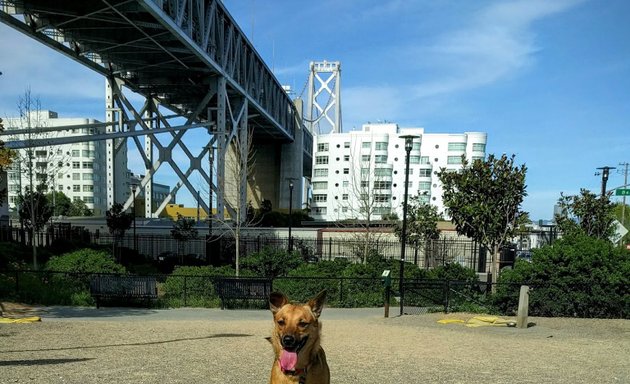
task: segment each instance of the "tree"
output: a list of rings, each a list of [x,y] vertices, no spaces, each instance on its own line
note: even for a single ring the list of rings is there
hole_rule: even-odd
[[[350,166],[347,170],[347,180],[343,181],[341,199],[337,200],[336,210],[341,218],[339,225],[346,225],[359,229],[355,233],[357,243],[359,243],[356,252],[363,264],[367,264],[367,259],[375,248],[382,231],[373,229],[375,221],[389,217],[392,213],[391,177],[393,170],[384,163],[384,155],[373,156],[363,153],[361,147],[362,143],[357,141],[349,158],[349,164],[357,166]],[[316,197],[318,186],[319,182],[313,183],[314,196]],[[324,189],[328,188],[327,182],[322,182],[326,184]]]
[[[53,208],[53,216],[70,216],[68,213],[72,204],[72,202],[69,197],[62,192],[58,191],[52,191],[46,195],[47,199],[49,203]]]
[[[438,212],[437,207],[429,204],[422,201],[419,196],[411,196],[408,204],[407,215],[407,232],[406,237],[409,243],[421,243],[433,239],[438,239],[440,235],[437,225],[438,221],[442,219],[441,215]],[[401,224],[397,223],[394,229],[395,234],[400,238],[402,228]]]
[[[37,255],[37,251],[35,239],[35,233],[41,230],[50,218],[52,215],[52,207],[49,205],[45,195],[40,191],[32,191],[28,190],[25,194],[18,196],[18,204],[19,208],[18,213],[20,221],[29,232],[33,258],[33,268],[38,269]]]
[[[16,152],[7,148],[5,148],[4,143],[1,139],[0,142],[0,206],[2,206],[4,201],[7,194],[6,186],[4,188],[2,183],[4,175],[7,169],[12,163],[16,156]],[[0,117],[0,132],[3,132],[4,130],[3,120]]]
[[[600,197],[586,189],[581,189],[579,195],[567,196],[561,194],[558,203],[563,213],[555,217],[556,222],[561,232],[566,234],[570,233],[581,232],[588,236],[601,239],[609,239],[614,231],[613,222],[615,219],[614,210],[615,206],[610,200],[610,193]]]
[[[257,215],[248,215],[248,207],[252,205],[247,200],[249,183],[254,179],[255,152],[253,145],[253,130],[234,135],[226,149],[224,174],[221,178],[217,171],[218,193],[223,195],[224,201],[231,221],[226,217],[214,217],[212,222],[217,222],[225,232],[233,235],[235,242],[235,273],[238,278],[240,271],[240,242],[242,234],[244,228],[255,226],[262,218]]]
[[[131,213],[127,213],[123,211],[123,205],[119,203],[114,203],[110,209],[106,211],[106,223],[110,233],[114,236],[113,249],[114,258],[116,253],[115,251],[118,241],[123,237],[126,231],[130,228],[132,223],[134,219],[134,215]]]
[[[92,216],[92,211],[89,209],[84,201],[80,199],[73,200],[68,210],[68,216]],[[133,214],[132,216],[132,222],[133,220]]]
[[[178,255],[180,256],[180,260],[183,264],[183,249],[186,242],[190,240],[198,238],[198,232],[195,226],[195,220],[186,218],[179,214],[177,216],[177,220],[175,221],[171,230],[171,235],[178,243]]]
[[[504,153],[499,159],[490,153],[486,160],[477,159],[470,163],[462,155],[462,169],[458,172],[450,171],[444,168],[439,171],[438,176],[443,186],[443,200],[448,213],[456,227],[457,232],[475,240],[492,252],[491,274],[493,284],[497,281],[499,254],[501,249],[516,233],[520,224],[520,219],[525,216],[520,207],[526,194],[525,176],[527,169],[525,165],[518,166],[514,164],[514,155],[508,157]]]

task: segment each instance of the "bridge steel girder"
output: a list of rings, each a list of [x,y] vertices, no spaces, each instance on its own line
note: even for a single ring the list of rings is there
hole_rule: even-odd
[[[252,130],[254,141],[285,146],[295,142],[295,134],[303,135],[300,116],[294,104],[228,12],[220,0],[54,0],[5,0],[0,3],[0,21],[103,75],[107,80],[105,120],[107,124],[108,148],[107,168],[111,170],[111,178],[107,183],[108,207],[115,201],[125,200],[127,191],[116,191],[121,170],[126,171],[126,137],[132,137],[145,161],[146,176],[140,184],[147,194],[151,189],[151,177],[163,163],[168,163],[181,179],[171,192],[171,196],[184,185],[194,196],[196,192],[187,178],[193,170],[199,171],[217,197],[217,209],[222,216],[225,204],[220,194],[225,190],[214,183],[200,165],[202,157],[209,155],[212,145],[217,145],[217,158],[215,162],[219,179],[224,168],[226,151],[235,135]],[[206,125],[209,134],[208,147],[195,157],[180,140],[186,129],[172,129],[159,107],[168,109],[187,119],[186,126]],[[180,145],[192,165],[182,171],[169,155],[175,144]],[[145,97],[145,106],[137,112],[122,93],[124,87]],[[174,138],[169,145],[162,144],[154,137],[162,128]],[[136,128],[146,133],[144,145],[140,145]],[[165,206],[167,197],[151,215],[156,216]],[[129,195],[124,205],[129,207],[133,199]],[[306,132],[306,140],[312,144],[312,136]],[[201,207],[208,210],[208,204],[201,200]],[[148,202],[145,211],[148,215],[152,203]],[[153,160],[153,148],[160,156]],[[156,120],[143,120],[148,115]]]

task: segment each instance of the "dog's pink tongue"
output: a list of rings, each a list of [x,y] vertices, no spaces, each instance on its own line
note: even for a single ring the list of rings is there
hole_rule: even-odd
[[[295,367],[297,363],[298,358],[296,352],[291,352],[284,350],[282,350],[279,361],[280,361],[281,368],[284,370],[295,370]]]

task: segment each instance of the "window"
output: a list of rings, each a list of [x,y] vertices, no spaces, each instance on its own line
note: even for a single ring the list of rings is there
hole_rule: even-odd
[[[344,142],[344,148],[350,148],[350,142]]]
[[[347,201],[349,198],[349,194],[342,194],[342,200]]]
[[[39,169],[43,169],[47,168],[48,163],[46,162],[36,162],[35,164],[35,168]]]
[[[362,189],[363,188],[368,188],[369,186],[369,181],[361,181],[360,185]]]
[[[83,162],[83,169],[92,169],[93,167],[93,162]]]
[[[343,174],[349,174],[349,168],[344,168],[343,170]]]
[[[20,186],[17,184],[12,184],[8,186],[8,190],[11,192],[18,192],[20,190]]]
[[[349,181],[343,181],[342,186],[345,188],[349,187]]]
[[[420,156],[416,156],[410,155],[409,161],[410,159],[410,164],[419,164],[420,162]]]
[[[462,157],[460,156],[448,156],[447,159],[447,164],[462,164]]]
[[[80,162],[76,161],[74,162],[72,162],[72,168],[75,169],[80,169]]]
[[[327,200],[327,194],[314,194],[313,197],[313,201],[316,202],[326,202]]]
[[[328,164],[328,156],[316,156],[316,165],[321,165]]]
[[[349,161],[350,160],[350,156],[348,155],[344,155],[344,161]]]
[[[325,215],[327,212],[327,207],[313,207],[312,209],[312,213],[315,215]]]
[[[430,196],[426,195],[422,195],[418,197],[418,199],[421,203],[428,204],[430,200]]]
[[[369,176],[370,172],[370,169],[368,168],[361,168],[361,177],[365,177]]]
[[[420,164],[429,164],[430,162],[429,157],[427,156],[421,156],[420,159]]]
[[[375,155],[375,163],[386,163],[387,161],[387,155]]]
[[[325,152],[329,150],[329,143],[318,143],[317,151],[318,150],[320,152]]]
[[[93,192],[94,190],[94,186],[92,185],[83,185],[83,192]]]
[[[15,181],[20,179],[20,173],[9,173],[8,176],[9,180],[11,180]]]
[[[328,187],[328,182],[313,182],[313,190],[326,190]]]
[[[472,146],[472,150],[476,152],[485,152],[486,146],[486,144],[482,143],[473,143]]]
[[[74,157],[80,157],[80,153],[81,151],[77,149],[71,151],[71,156]]]
[[[365,149],[370,149],[371,147],[371,142],[362,142],[362,148]]]
[[[314,172],[314,177],[327,177],[328,175],[328,169],[315,169]]]
[[[374,197],[374,201],[377,202],[386,202],[390,201],[391,197],[391,195],[385,194],[375,194]]]
[[[369,162],[371,157],[370,155],[362,155],[362,162]]]
[[[431,177],[431,169],[420,169],[419,172],[419,177]]]
[[[418,190],[429,190],[431,187],[431,182],[419,182],[418,185]]]
[[[83,196],[83,201],[90,204],[94,203],[94,201],[93,196],[85,196],[84,198]]]
[[[347,211],[348,213],[348,207],[344,207],[346,206],[342,207],[342,212],[346,213]]]
[[[79,173],[73,173],[72,176],[72,180],[80,180],[81,178],[81,174]]]
[[[381,215],[387,215],[391,213],[391,208],[389,207],[375,207],[374,210],[374,214]]]
[[[376,168],[375,171],[375,176],[391,176],[392,174],[392,169],[388,168]]]
[[[386,142],[376,142],[375,145],[375,149],[378,150],[387,150],[388,147],[388,143]]]
[[[35,156],[40,158],[44,158],[47,157],[47,151],[45,150],[36,150],[35,152]]]
[[[93,174],[91,173],[84,173],[82,179],[85,180],[89,181],[93,180]]]
[[[412,150],[417,151],[419,151],[421,148],[421,142],[413,142],[412,146]]]
[[[79,185],[73,185],[73,192],[80,192],[81,190],[81,186]]]
[[[484,156],[472,156],[472,160],[473,162],[477,160],[483,161],[484,160]]]
[[[377,190],[378,189],[391,189],[391,182],[389,181],[376,181],[375,180],[373,189]]]
[[[90,157],[94,157],[94,150],[83,150],[82,152],[82,156],[90,158]]]
[[[448,143],[448,151],[465,151],[466,149],[466,143]]]

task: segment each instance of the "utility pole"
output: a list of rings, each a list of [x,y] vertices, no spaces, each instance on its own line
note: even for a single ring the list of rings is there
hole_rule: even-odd
[[[623,162],[625,163],[619,163],[619,165],[624,167],[624,187],[628,187],[628,169],[629,163],[627,162]],[[625,213],[626,201],[626,197],[624,194],[622,201],[622,225],[626,226],[625,225]]]
[[[603,198],[606,194],[606,187],[609,176],[610,169],[611,170],[617,169],[615,167],[603,166],[605,167],[600,167],[596,169],[601,170],[602,179],[601,190],[601,197]],[[596,173],[597,176],[600,173]]]

